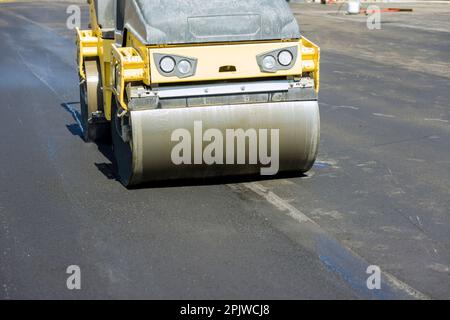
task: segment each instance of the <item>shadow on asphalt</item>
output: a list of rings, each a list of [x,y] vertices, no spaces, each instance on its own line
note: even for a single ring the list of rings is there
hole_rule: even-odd
[[[271,181],[292,178],[305,178],[309,176],[296,172],[286,173],[281,173],[275,176],[270,177],[258,175],[236,176],[216,177],[210,178],[187,179],[168,181],[162,181],[147,183],[132,188],[128,188],[131,190],[142,189],[171,188],[185,187],[198,186],[210,186],[232,184],[237,184],[254,182],[265,181]]]
[[[110,141],[104,141],[100,142],[94,142],[100,152],[104,157],[110,161],[110,163],[95,163],[95,165],[100,172],[106,177],[110,180],[114,180],[118,181],[115,174],[113,152],[111,146]],[[67,102],[60,104],[62,108],[69,113],[70,113],[75,123],[66,125],[67,130],[74,136],[79,137],[84,143],[83,135],[83,131],[81,123],[81,113],[76,109],[79,109],[80,102]]]
[[[197,186],[207,186],[245,183],[261,181],[270,181],[291,178],[304,178],[309,176],[298,172],[285,172],[269,178],[266,176],[257,175],[237,176],[232,176],[208,178],[185,179],[165,181],[150,182],[129,188],[131,190],[165,188],[173,188]],[[101,173],[109,180],[114,180],[121,184],[115,173],[115,162],[112,148],[110,143],[99,142],[95,142],[95,144],[102,155],[111,162],[107,163],[96,163],[94,164]],[[68,102],[60,104],[64,110],[70,113],[75,123],[66,125],[67,129],[72,135],[77,137],[84,141],[82,132],[80,112],[74,107],[79,106],[80,102]]]

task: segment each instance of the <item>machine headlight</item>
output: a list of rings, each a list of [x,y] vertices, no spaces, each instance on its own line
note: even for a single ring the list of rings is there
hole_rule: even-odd
[[[170,57],[166,56],[167,57],[163,57],[160,61],[160,67],[163,72],[168,73],[169,73],[173,72],[176,64],[174,59]]]
[[[178,71],[182,74],[185,75],[190,73],[192,69],[192,66],[190,62],[186,60],[182,60],[178,63],[177,67]]]
[[[284,50],[280,52],[278,56],[278,62],[283,66],[288,66],[292,63],[293,59],[293,57],[292,53],[286,50]]]
[[[298,55],[298,46],[290,46],[292,47],[287,47],[262,53],[256,56],[257,62],[262,72],[271,73],[276,73],[279,71],[292,69],[295,65]]]
[[[198,62],[197,58],[190,57],[164,53],[152,53],[155,63],[154,65],[157,67],[159,74],[165,77],[170,77],[187,78],[195,75],[197,68]]]
[[[273,70],[276,65],[276,59],[272,56],[268,55],[270,56],[266,56],[263,60],[263,67],[268,70]]]

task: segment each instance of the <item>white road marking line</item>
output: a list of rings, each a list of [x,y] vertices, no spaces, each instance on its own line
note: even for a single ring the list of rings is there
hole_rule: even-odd
[[[302,212],[258,182],[252,182],[250,183],[243,183],[242,185],[251,191],[264,198],[268,202],[300,223],[304,223],[306,222],[311,223],[317,227],[322,232],[326,232],[318,224],[307,216]],[[428,296],[410,286],[386,271],[381,271],[384,278],[389,282],[390,286],[406,293],[415,299],[422,300],[431,300],[431,297]],[[342,247],[353,255],[363,260],[368,263],[365,259],[362,258],[356,253],[345,245],[341,243]]]
[[[374,116],[389,118],[396,118],[396,116],[387,114],[377,113],[373,113]]]
[[[427,27],[415,25],[410,25],[402,23],[391,23],[390,25],[399,27],[404,28],[408,28],[426,31],[432,31],[443,32],[448,33],[449,31],[448,30],[443,28]]]
[[[33,70],[33,68],[25,59],[19,50],[16,48],[17,55],[31,73],[52,92],[53,92],[56,97],[60,99],[62,98],[65,100],[67,100],[64,94],[61,96],[53,86],[41,76]],[[64,103],[64,104],[68,110],[69,110],[73,117],[76,121],[82,133],[84,133],[84,131],[81,120],[78,117],[76,110],[68,103]],[[20,119],[18,121],[22,123]]]
[[[405,283],[398,279],[394,276],[389,273],[383,271],[382,273],[388,281],[393,287],[395,287],[400,290],[405,292],[414,298],[418,300],[431,300],[431,297],[428,296],[417,290]]]
[[[340,106],[333,106],[334,109],[346,109],[357,110],[361,109],[359,107],[349,106],[344,105]]]
[[[250,183],[244,183],[243,185],[248,189],[252,191],[262,197],[271,204],[277,208],[281,211],[286,213],[300,223],[309,222],[317,225],[316,223],[299,210],[286,201],[281,198],[277,195],[259,183],[255,182]]]
[[[427,161],[423,159],[413,158],[408,158],[405,160],[410,161],[416,162],[420,162],[422,163]]]
[[[449,120],[441,119],[425,118],[424,121],[434,121],[448,123],[450,122]]]

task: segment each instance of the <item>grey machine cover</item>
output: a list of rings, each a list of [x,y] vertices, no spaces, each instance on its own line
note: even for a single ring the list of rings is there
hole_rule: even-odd
[[[299,27],[293,14],[285,0],[127,0],[125,2],[124,27],[134,33],[145,45],[216,42],[287,39],[300,39]]]

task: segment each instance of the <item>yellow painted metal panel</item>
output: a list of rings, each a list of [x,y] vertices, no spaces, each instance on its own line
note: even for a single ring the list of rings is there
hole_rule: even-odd
[[[303,72],[311,72],[315,81],[315,86],[316,92],[319,92],[320,86],[320,48],[315,44],[306,38],[304,36],[301,40],[302,50],[303,68]]]
[[[117,96],[120,104],[123,109],[127,110],[127,105],[125,101],[125,87],[128,82],[142,81],[145,74],[144,68],[145,64],[141,57],[135,49],[130,47],[120,48],[115,45],[112,45],[112,49],[113,59],[112,64],[116,70],[111,71],[115,81],[116,87],[112,89]]]
[[[98,56],[98,48],[99,42],[98,38],[94,36],[91,30],[81,30],[77,28],[76,30],[77,34],[78,57],[79,71],[82,78],[85,79],[85,74],[83,66],[85,58],[90,57],[94,57]]]
[[[150,48],[150,71],[151,83],[165,83],[219,80],[268,77],[279,76],[290,76],[301,75],[302,71],[301,54],[297,54],[297,59],[294,66],[289,70],[281,70],[275,73],[271,73],[261,72],[260,68],[257,62],[257,55],[283,48],[287,48],[298,45],[300,53],[300,43],[297,41],[289,42],[256,43],[250,44],[229,44],[205,46]],[[197,69],[195,75],[191,77],[181,79],[177,77],[167,77],[160,74],[155,63],[153,53],[172,55],[184,56],[198,59]],[[236,66],[236,72],[218,72],[221,66]]]

